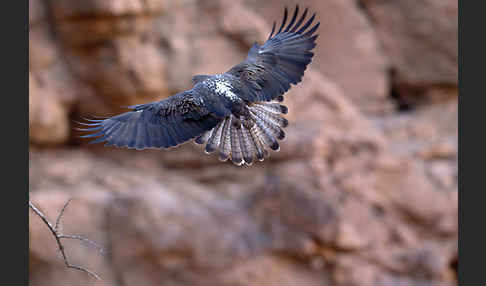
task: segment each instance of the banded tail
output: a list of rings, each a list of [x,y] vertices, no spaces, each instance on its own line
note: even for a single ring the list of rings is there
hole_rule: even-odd
[[[224,161],[229,159],[236,165],[252,165],[254,159],[262,161],[269,156],[269,149],[275,151],[279,151],[279,145],[278,140],[282,140],[286,137],[283,128],[288,127],[288,120],[281,115],[287,113],[287,107],[276,102],[255,102],[248,105],[246,115],[238,117],[232,114],[219,123],[217,126],[195,139],[194,142],[198,144],[205,144],[204,151],[208,154],[218,152],[219,160]]]

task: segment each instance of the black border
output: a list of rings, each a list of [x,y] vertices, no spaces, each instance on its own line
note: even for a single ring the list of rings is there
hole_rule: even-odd
[[[464,105],[463,98],[465,93],[463,79],[463,45],[462,38],[463,40],[464,18],[463,14],[464,8],[464,2],[458,0],[458,263],[457,267],[458,281],[458,285],[467,285],[465,276],[464,275],[465,268],[464,253],[465,252],[464,245],[464,198],[463,193],[464,187],[463,172],[464,168],[463,159],[463,142],[462,137],[464,130],[464,122],[463,118],[464,110]]]
[[[2,271],[3,281],[16,281],[8,284],[28,285],[29,226],[28,221],[29,157],[28,112],[29,84],[28,80],[29,62],[29,26],[28,1],[11,1],[3,3],[3,22],[0,26],[2,30],[2,53],[3,57],[2,64],[3,73],[2,80],[2,121],[4,128],[2,135],[3,166],[2,177],[2,196],[8,199],[3,201],[0,215],[4,224],[2,228],[2,244],[7,256],[2,260],[5,262]]]
[[[484,38],[485,17],[484,10],[471,4],[476,3],[480,4],[485,2],[477,1],[459,1],[459,12],[458,17],[459,25],[458,36],[459,84],[459,96],[458,100],[459,108],[459,134],[458,138],[459,166],[459,173],[458,177],[459,183],[459,228],[458,251],[459,255],[458,270],[459,285],[483,285],[485,272],[484,261],[486,234],[484,234],[484,212],[486,200],[479,198],[485,191],[483,154],[479,153],[486,145],[484,134],[485,126],[484,109],[485,105],[475,101],[486,97],[484,85],[484,54],[486,50],[486,45]],[[469,44],[465,44],[464,38],[468,36],[470,40]],[[464,139],[467,131],[470,139]],[[467,168],[465,166],[467,161],[471,162]],[[479,163],[472,166],[473,161]],[[466,55],[469,61],[465,61]]]

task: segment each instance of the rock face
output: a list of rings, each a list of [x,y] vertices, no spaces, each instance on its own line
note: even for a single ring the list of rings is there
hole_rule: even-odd
[[[456,93],[458,76],[458,1],[448,0],[428,0],[424,1],[412,0],[383,1],[377,0],[360,0],[369,15],[392,66],[394,84],[397,91],[402,95],[416,101],[423,97],[435,99],[437,89],[441,91],[439,96],[448,96],[452,93]]]
[[[444,42],[445,35],[453,35],[458,9],[442,1],[361,1],[361,8],[353,1],[304,1],[301,6],[317,11],[321,25],[315,59],[301,83],[290,90],[285,99],[290,124],[280,152],[272,152],[270,159],[249,167],[237,167],[206,155],[192,142],[167,151],[151,150],[137,151],[89,145],[77,138],[71,122],[80,116],[120,112],[119,105],[137,104],[163,98],[189,87],[192,75],[224,72],[244,58],[253,41],[264,42],[271,27],[271,19],[280,20],[283,4],[293,7],[291,1],[148,1],[128,0],[50,1],[30,0],[30,194],[30,198],[53,222],[66,200],[73,199],[62,219],[62,232],[84,235],[106,247],[104,254],[79,241],[64,241],[71,263],[85,266],[103,276],[97,285],[412,285],[457,285],[457,99],[456,92],[457,58],[452,45],[457,38]],[[30,214],[30,285],[86,285],[93,282],[85,273],[64,269],[53,238],[37,216]],[[432,102],[425,100],[407,112],[399,112],[390,93],[398,93],[399,98],[410,98],[410,90],[427,90],[419,96],[434,94]],[[412,69],[410,58],[421,64]],[[419,43],[427,33],[435,35]],[[430,47],[439,47],[432,57]],[[404,21],[417,18],[416,24]]]

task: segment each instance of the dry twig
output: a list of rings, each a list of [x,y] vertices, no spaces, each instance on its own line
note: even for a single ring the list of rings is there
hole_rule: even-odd
[[[42,212],[29,200],[29,207],[39,216],[49,229],[55,238],[57,243],[65,265],[68,268],[75,269],[84,272],[88,274],[94,278],[99,280],[101,279],[99,275],[81,266],[71,264],[68,260],[67,256],[64,249],[61,239],[74,239],[86,242],[95,247],[98,248],[101,253],[103,253],[103,249],[100,245],[95,242],[81,236],[77,235],[70,235],[61,233],[59,229],[61,219],[68,205],[72,201],[69,199],[64,205],[59,214],[56,220],[55,227],[52,224]]]

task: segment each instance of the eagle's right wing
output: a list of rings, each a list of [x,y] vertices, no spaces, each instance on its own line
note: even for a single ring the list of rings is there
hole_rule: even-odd
[[[296,6],[293,16],[288,25],[284,28],[287,18],[288,13],[286,7],[281,26],[274,36],[276,22],[274,22],[271,34],[265,43],[260,47],[256,42],[249,52],[247,57],[244,61],[230,69],[227,73],[237,77],[246,88],[238,95],[251,102],[278,100],[283,100],[282,95],[290,89],[290,84],[296,84],[300,82],[305,71],[313,56],[312,50],[316,45],[315,41],[318,35],[313,35],[320,23],[319,22],[309,29],[315,17],[315,13],[302,25],[307,14],[307,8],[296,23],[299,10],[299,6]]]
[[[192,89],[169,97],[161,101],[145,104],[130,106],[131,111],[108,118],[104,119],[86,119],[91,123],[79,123],[88,127],[80,130],[95,133],[79,136],[86,138],[98,137],[90,143],[97,143],[106,141],[106,145],[113,145],[119,147],[124,147],[140,149],[151,148],[166,148],[175,146],[194,138],[215,127],[222,119],[214,114],[204,103],[202,97],[197,95]]]

